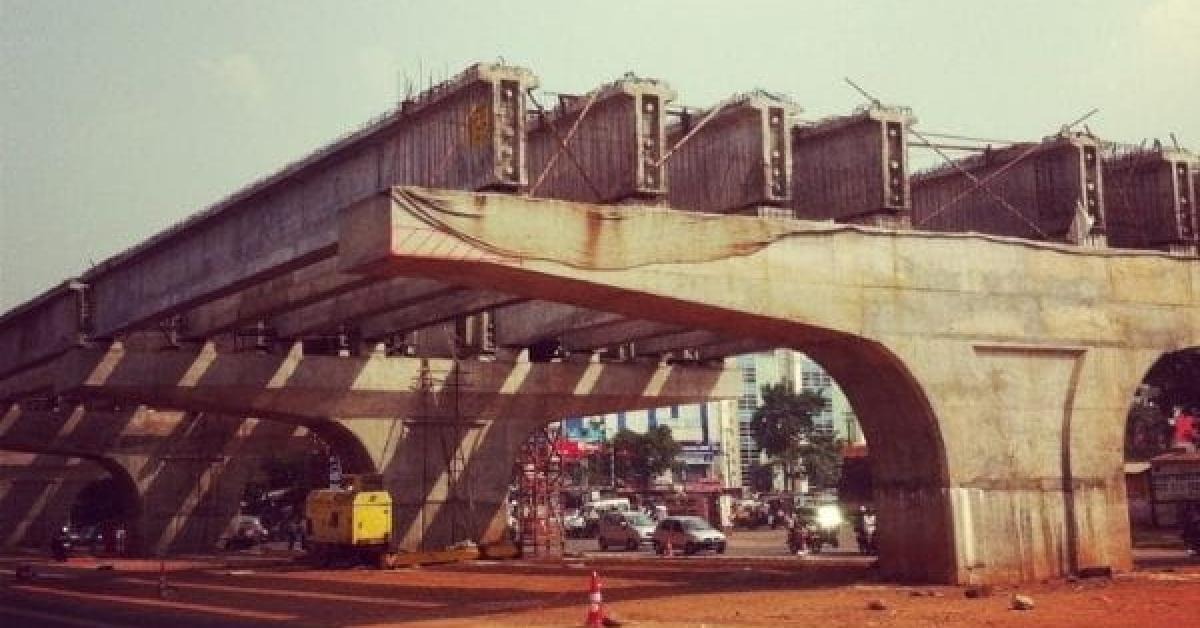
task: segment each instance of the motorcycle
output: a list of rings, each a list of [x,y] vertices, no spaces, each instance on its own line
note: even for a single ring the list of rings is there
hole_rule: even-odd
[[[824,547],[838,547],[837,532],[836,528],[826,528],[813,521],[801,521],[788,529],[787,544],[790,553],[795,554],[820,553]]]

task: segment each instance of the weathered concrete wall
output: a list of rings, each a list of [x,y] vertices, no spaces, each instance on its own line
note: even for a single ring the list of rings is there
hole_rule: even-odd
[[[1123,500],[1121,439],[1128,402],[1152,361],[1165,352],[1200,345],[1200,262],[1182,257],[1102,251],[966,235],[887,232],[769,220],[722,218],[719,227],[705,217],[687,213],[448,193],[436,196],[445,230],[411,218],[405,205],[429,193],[410,190],[399,201],[351,210],[345,217],[340,255],[345,269],[386,275],[397,264],[408,274],[481,286],[503,284],[512,293],[743,337],[750,336],[805,351],[825,363],[848,393],[872,445],[880,491],[884,572],[901,577],[957,582],[1026,580],[1090,566],[1130,567],[1128,522]],[[406,248],[399,240],[358,238],[358,233],[388,233],[427,228],[431,236],[420,248]],[[482,249],[448,234],[468,234]]]
[[[19,406],[9,406],[0,425],[0,450],[34,453],[25,468],[13,467],[12,472],[22,476],[22,486],[1,497],[7,516],[0,523],[0,540],[8,544],[43,544],[46,532],[62,525],[79,490],[90,481],[111,475],[125,490],[129,552],[137,554],[211,549],[230,534],[229,524],[238,512],[242,492],[266,458],[303,443],[296,440],[296,425],[212,415],[156,411],[144,407],[113,409],[61,408],[58,412],[21,410]]]

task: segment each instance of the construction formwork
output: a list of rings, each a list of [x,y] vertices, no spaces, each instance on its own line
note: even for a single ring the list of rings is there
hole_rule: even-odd
[[[790,207],[791,148],[788,133],[790,121],[801,110],[797,105],[762,91],[736,96],[707,111],[685,113],[667,131],[668,146],[674,147],[667,157],[669,186],[668,199],[672,207],[700,212],[758,214],[760,207]]]
[[[1198,218],[1196,208],[1198,190],[1196,180],[1200,165],[1200,158],[1185,151],[1159,147],[1147,148],[1115,145],[1105,152],[1102,162],[1109,242],[1113,247],[1162,250],[1196,255]]]
[[[391,184],[413,184],[482,190],[491,189],[511,190],[525,185],[528,174],[525,151],[527,90],[537,86],[537,80],[530,72],[521,68],[494,64],[475,64],[455,78],[429,90],[416,99],[402,103],[399,116],[404,120],[403,130],[383,143],[383,179]]]
[[[528,133],[530,192],[533,196],[592,202],[618,202],[630,199],[657,200],[665,197],[667,185],[662,158],[664,153],[666,104],[675,98],[675,92],[664,83],[655,80],[626,77],[581,96],[560,95],[560,102],[552,111],[534,113]]]
[[[792,204],[797,218],[812,220],[828,220],[893,228],[906,228],[910,223],[911,198],[908,178],[907,129],[915,121],[909,108],[873,105],[864,107],[852,114],[794,126],[792,133]]]
[[[1072,239],[1079,244],[1104,245],[1105,215],[1099,140],[1087,134],[1062,133],[1037,143],[1018,143],[999,150],[985,149],[979,154],[915,175],[911,180],[913,203],[913,228],[926,230],[965,232],[970,231],[1021,238],[1064,242]],[[1078,227],[1080,218],[1085,215],[1087,229]],[[1071,234],[1073,225],[1085,233]]]

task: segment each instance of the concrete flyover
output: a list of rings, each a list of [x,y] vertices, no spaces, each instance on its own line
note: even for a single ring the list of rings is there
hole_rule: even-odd
[[[6,466],[0,479],[0,528],[6,532],[0,543],[5,546],[31,545],[44,547],[53,531],[68,523],[71,509],[80,491],[91,482],[111,477],[117,498],[113,513],[128,528],[126,551],[134,555],[157,554],[168,551],[213,549],[222,538],[228,538],[244,488],[267,458],[307,443],[294,426],[276,422],[248,420],[218,414],[163,411],[136,405],[80,403],[51,408],[38,408],[7,404],[0,425],[0,450],[33,454],[27,464]]]
[[[517,452],[534,430],[563,416],[598,414],[633,408],[690,403],[737,394],[737,373],[719,363],[713,366],[646,363],[556,362],[437,359],[372,354],[345,357],[304,355],[298,344],[281,353],[227,352],[210,343],[189,347],[152,347],[144,342],[73,349],[0,382],[0,398],[59,400],[56,410],[10,402],[0,428],[0,449],[94,460],[134,488],[134,550],[208,549],[227,533],[243,488],[263,459],[280,450],[300,426],[324,439],[349,473],[380,473],[393,496],[396,539],[403,550],[438,549],[467,538],[485,545],[505,539],[507,493]],[[15,529],[37,513],[14,503]],[[13,541],[39,542],[41,537],[14,534]]]
[[[1091,249],[967,234],[933,234],[785,220],[701,215],[652,207],[614,206],[399,187],[342,211],[338,255],[340,271],[363,276],[433,279],[480,288],[503,286],[506,293],[797,349],[818,359],[846,390],[871,444],[882,529],[881,567],[891,577],[962,583],[1034,580],[1099,566],[1124,571],[1132,565],[1122,471],[1123,428],[1129,401],[1149,366],[1164,353],[1200,345],[1200,264],[1193,258],[1157,253]]]

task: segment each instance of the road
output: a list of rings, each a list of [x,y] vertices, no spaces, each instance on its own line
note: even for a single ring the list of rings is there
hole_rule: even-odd
[[[1200,600],[1200,563],[1177,550],[1138,551],[1143,570],[1114,580],[1038,583],[1019,589],[1038,600],[1037,612],[1018,614],[1008,609],[1008,595],[1018,590],[1001,588],[994,597],[969,601],[957,587],[906,587],[878,582],[867,558],[845,551],[804,558],[785,555],[782,530],[734,534],[728,555],[658,558],[648,552],[592,552],[563,560],[484,561],[389,571],[366,569],[318,570],[294,563],[282,552],[195,557],[164,562],[168,596],[159,595],[159,562],[142,560],[107,561],[75,556],[68,564],[51,564],[41,556],[0,555],[0,627],[44,626],[70,628],[254,626],[385,626],[417,623],[423,626],[579,626],[586,608],[588,579],[593,570],[602,576],[607,609],[639,626],[730,625],[795,625],[858,626],[881,622],[892,627],[984,623],[1025,626],[1123,626],[1133,616],[1141,627],[1191,625]],[[15,573],[20,564],[33,564],[37,578],[17,581]],[[867,602],[879,599],[888,611],[867,611]]]

